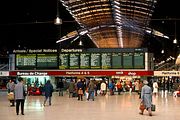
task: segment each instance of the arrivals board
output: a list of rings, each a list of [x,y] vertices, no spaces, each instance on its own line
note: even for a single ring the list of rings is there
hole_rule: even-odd
[[[37,54],[37,68],[57,68],[58,64],[57,60],[58,60],[57,54]]]
[[[36,54],[16,54],[16,64],[15,65],[17,69],[27,69],[25,68],[29,69],[32,69],[36,67]]]

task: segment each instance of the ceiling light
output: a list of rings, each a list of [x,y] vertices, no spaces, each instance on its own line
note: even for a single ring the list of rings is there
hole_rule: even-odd
[[[61,20],[58,16],[55,20],[54,24],[57,25],[61,25],[62,23],[62,18]]]
[[[164,49],[162,49],[161,53],[164,54]]]
[[[177,40],[176,37],[173,41],[174,44],[177,44]]]
[[[59,13],[59,0],[57,0],[57,11],[56,18],[54,22],[55,25],[61,25],[62,23],[62,21],[59,16],[60,16]]]
[[[82,46],[83,45],[81,39],[79,42],[79,46]]]
[[[177,44],[176,33],[176,20],[175,22],[175,31],[174,29],[175,33],[175,39],[173,41],[174,44]]]

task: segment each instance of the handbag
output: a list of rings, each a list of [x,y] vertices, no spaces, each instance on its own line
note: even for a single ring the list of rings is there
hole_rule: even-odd
[[[83,95],[83,90],[81,89],[79,89],[78,92],[79,95]]]
[[[139,109],[142,111],[145,109],[145,105],[142,103],[140,103]]]
[[[155,111],[156,109],[156,107],[153,103],[151,106],[151,111]]]
[[[15,93],[12,92],[8,93],[8,97],[7,95],[8,100],[14,100],[14,94]]]

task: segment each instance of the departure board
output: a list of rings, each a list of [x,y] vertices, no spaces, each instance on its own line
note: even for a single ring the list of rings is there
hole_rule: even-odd
[[[67,53],[61,53],[59,56],[59,69],[69,69],[69,54]]]
[[[80,56],[80,69],[89,69],[90,67],[90,53],[81,53]]]
[[[94,69],[100,69],[101,68],[101,64],[99,63],[101,63],[100,59],[101,61],[101,54],[99,53],[91,53],[91,68]]]
[[[16,54],[16,67],[18,68],[19,67],[23,67],[29,69],[26,67],[35,67],[36,65],[36,54]]]
[[[112,53],[112,69],[118,69],[122,68],[122,53]]]
[[[134,68],[144,68],[145,67],[144,64],[144,53],[134,53]]]
[[[126,68],[130,69],[133,68],[133,53],[123,53],[123,68],[125,68],[126,70]]]
[[[37,68],[57,68],[58,64],[57,59],[57,54],[37,54]]]
[[[102,66],[101,64],[102,68],[103,69],[110,69],[111,67],[111,53],[102,53],[101,56],[101,62]]]
[[[69,68],[72,69],[79,69],[79,53],[70,53],[69,60],[70,61],[69,64]]]

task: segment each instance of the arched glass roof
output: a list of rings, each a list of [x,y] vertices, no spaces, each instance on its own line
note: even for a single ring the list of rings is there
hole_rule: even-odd
[[[98,48],[133,48],[140,47],[142,43],[144,37],[145,31],[148,26],[151,17],[155,6],[156,0],[60,0],[69,12],[79,24],[80,25],[82,29],[79,31],[75,33],[80,34],[87,34],[95,44]]]

